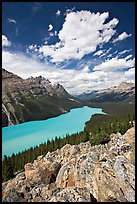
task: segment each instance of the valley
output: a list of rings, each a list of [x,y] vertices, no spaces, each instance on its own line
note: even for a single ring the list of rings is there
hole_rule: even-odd
[[[29,121],[46,119],[57,116],[63,113],[70,111],[71,108],[82,107],[85,103],[78,99],[76,99],[67,92],[60,84],[56,84],[52,85],[50,81],[40,76],[35,78],[32,77],[25,80],[14,74],[3,69],[2,70],[2,127],[18,124]]]
[[[134,188],[129,197],[125,190],[124,194],[120,194],[120,190],[111,188],[113,195],[110,199],[101,192],[97,195],[90,185],[90,193],[87,192],[86,197],[81,197],[88,185],[88,182],[82,186],[77,183],[77,175],[72,175],[72,168],[69,173],[69,178],[65,181],[60,180],[60,173],[62,176],[62,168],[66,168],[62,165],[67,165],[64,154],[63,158],[64,163],[61,163],[61,166],[56,163],[54,168],[59,168],[57,172],[55,170],[52,174],[52,162],[48,172],[49,177],[45,177],[42,172],[46,172],[42,163],[41,170],[38,168],[39,164],[40,158],[46,158],[49,154],[53,155],[57,152],[61,153],[63,149],[70,148],[70,152],[73,152],[73,148],[84,148],[78,157],[78,160],[85,155],[88,159],[89,149],[93,150],[94,154],[98,153],[98,152],[101,147],[102,151],[98,157],[103,158],[104,154],[112,159],[112,155],[108,153],[108,146],[111,150],[112,146],[117,149],[115,153],[115,161],[112,168],[113,174],[117,174],[117,171],[114,166],[119,162],[121,162],[118,157],[120,150],[120,154],[130,167],[128,167],[134,169],[134,142],[132,143],[130,161],[126,160],[128,156],[122,151],[123,143],[120,143],[121,147],[121,151],[117,146],[117,141],[119,140],[119,136],[123,138],[122,142],[127,141],[127,134],[132,135],[134,141],[135,103],[135,93],[134,88],[130,89],[126,83],[125,88],[122,87],[122,94],[124,97],[121,101],[121,88],[117,100],[110,100],[108,93],[104,95],[99,96],[98,100],[89,98],[82,99],[71,95],[59,84],[52,85],[50,81],[40,76],[35,78],[32,77],[25,80],[3,69],[3,85],[2,106],[3,116],[2,120],[3,124],[3,128],[13,128],[22,125],[22,128],[28,122],[33,124],[39,122],[44,122],[57,118],[65,116],[75,110],[82,109],[86,106],[90,109],[102,110],[104,112],[94,112],[93,114],[88,111],[88,118],[84,119],[84,113],[81,113],[67,122],[71,131],[74,124],[75,128],[74,132],[70,132],[61,137],[61,132],[58,134],[53,132],[54,137],[50,138],[47,132],[44,132],[40,126],[41,136],[39,134],[38,126],[35,125],[34,135],[32,134],[33,130],[28,126],[29,130],[24,127],[21,132],[17,132],[17,137],[24,132],[25,134],[22,138],[22,142],[18,141],[16,137],[14,142],[25,144],[23,143],[27,141],[28,146],[25,150],[20,148],[14,153],[7,155],[3,155],[2,167],[3,171],[3,201],[7,203],[10,199],[16,202],[27,201],[33,202],[37,201],[40,202],[44,200],[56,202],[55,201],[62,202],[62,196],[65,201],[104,201],[111,202],[116,200],[120,202],[125,201],[134,201]],[[33,183],[37,184],[37,189],[43,189],[44,194],[32,195],[35,190]],[[22,188],[29,185],[30,192],[26,193],[26,190],[21,190],[19,186],[14,184],[16,181],[21,183]],[[66,200],[66,194],[72,194],[77,197]],[[76,129],[79,120],[82,120],[82,129]],[[5,143],[5,149],[11,146],[15,150],[16,149],[12,143],[8,145]],[[29,141],[28,132],[25,133],[25,131],[31,131],[32,136]],[[113,179],[107,177],[108,172],[102,179],[102,183],[106,178],[111,180]],[[57,125],[63,125],[61,129],[63,129],[65,120],[64,120]],[[75,156],[69,158],[68,163],[71,163]],[[58,192],[55,197],[52,194],[53,190]],[[33,166],[33,172],[29,169],[29,165]],[[36,136],[36,143],[32,144],[34,140],[34,136]],[[36,171],[41,171],[42,178]],[[106,159],[96,161],[98,164]],[[43,136],[44,140],[40,142],[40,137]],[[76,162],[76,167],[74,164],[73,168],[77,169],[77,159]],[[90,161],[90,165],[93,166],[94,161]],[[114,137],[115,142],[113,143],[112,134]],[[113,87],[109,93],[113,92],[114,92]],[[119,88],[115,87],[116,93]],[[53,125],[51,122],[52,130],[54,130]],[[79,174],[83,174],[81,169]],[[43,177],[47,183],[43,182]],[[58,187],[63,190],[58,191]],[[47,192],[51,196],[47,197]],[[13,129],[10,134],[15,132]],[[88,172],[86,175],[90,178]],[[119,177],[116,177],[116,183]],[[98,183],[98,188],[100,188],[100,184]],[[104,96],[105,100],[101,101]],[[28,177],[31,173],[33,176]],[[107,185],[105,189],[109,189]],[[96,175],[92,177],[95,179]],[[46,191],[44,187],[48,188]],[[36,176],[38,180],[34,178]],[[100,167],[102,170],[103,166]]]
[[[93,203],[98,202],[135,202],[135,95],[135,2],[85,2],[2,2],[2,127],[2,187],[1,202],[67,202]]]

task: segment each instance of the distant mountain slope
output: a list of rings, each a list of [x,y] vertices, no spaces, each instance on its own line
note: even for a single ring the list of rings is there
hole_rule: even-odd
[[[24,79],[12,73],[2,69],[2,126],[12,125],[28,121],[39,120],[45,119],[59,115],[66,112],[75,107],[79,107],[83,106],[83,103],[73,97],[64,89],[62,85],[58,84],[52,85],[50,81],[41,76],[37,77],[36,78],[32,77],[28,79]]]
[[[111,88],[95,91],[93,91],[89,93],[84,93],[78,96],[78,98],[85,100],[87,100],[93,102],[125,102],[131,103],[135,102],[135,85],[134,83],[130,83],[124,82],[119,85]]]

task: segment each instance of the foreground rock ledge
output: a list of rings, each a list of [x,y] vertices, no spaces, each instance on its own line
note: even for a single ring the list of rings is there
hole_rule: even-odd
[[[46,156],[41,155],[32,163],[25,164],[25,171],[19,174],[13,179],[2,184],[2,198],[3,202],[135,202],[135,127],[129,129],[123,136],[119,133],[111,135],[111,139],[108,144],[102,145],[91,146],[89,142],[78,144],[80,145],[72,145],[68,144],[61,148],[51,153],[47,153]]]

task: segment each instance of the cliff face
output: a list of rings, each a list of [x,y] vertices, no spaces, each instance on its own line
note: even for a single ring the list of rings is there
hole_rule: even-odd
[[[7,126],[29,121],[46,119],[52,117],[56,116],[68,111],[72,108],[77,107],[81,107],[83,104],[76,100],[69,100],[74,98],[64,89],[62,85],[57,84],[52,85],[50,81],[41,76],[37,77],[36,78],[32,77],[28,79],[23,79],[18,76],[3,69],[2,70],[2,122],[3,126]]]
[[[111,135],[111,139],[108,144],[102,145],[91,146],[89,142],[78,144],[80,145],[72,145],[68,144],[52,153],[48,152],[45,156],[41,155],[32,163],[29,163],[24,166],[25,171],[19,174],[13,179],[2,184],[2,189],[3,201],[10,201],[15,202],[19,201],[36,202],[97,202],[135,202],[135,127],[129,129],[123,136],[119,133]]]

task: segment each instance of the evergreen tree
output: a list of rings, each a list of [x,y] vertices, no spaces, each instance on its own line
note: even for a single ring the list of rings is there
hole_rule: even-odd
[[[14,168],[13,164],[12,164],[10,159],[5,155],[4,156],[2,167],[2,176],[3,176],[2,180],[5,181],[10,179],[13,178],[14,174]]]

